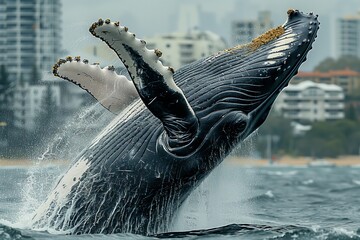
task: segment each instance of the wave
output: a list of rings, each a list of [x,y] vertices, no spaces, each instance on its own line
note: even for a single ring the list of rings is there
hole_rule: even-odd
[[[251,197],[243,201],[246,202],[252,202],[252,203],[256,202],[260,203],[269,201],[273,201],[277,200],[275,199],[276,197],[271,190],[268,190],[267,192],[257,195]]]
[[[177,232],[158,234],[154,237],[161,238],[170,238],[174,239],[179,238],[183,238],[194,239],[194,237],[202,237],[229,236],[233,236],[233,239],[280,239],[297,239],[301,240],[316,239],[356,239],[356,240],[360,239],[360,229],[355,232],[340,228],[328,229],[318,229],[293,225],[278,226],[274,226],[250,224],[232,224],[226,226],[217,228],[184,232]]]
[[[267,171],[264,173],[270,176],[283,176],[288,177],[293,176],[298,174],[298,171],[294,170],[290,171]]]
[[[360,228],[356,231],[352,231],[341,228],[329,228],[308,227],[293,225],[285,225],[275,226],[252,224],[232,224],[215,228],[189,231],[183,232],[172,232],[156,234],[151,236],[143,236],[132,234],[116,234],[104,235],[100,234],[82,235],[55,235],[45,232],[37,232],[29,230],[21,230],[0,224],[0,239],[10,239],[8,240],[23,239],[42,239],[40,240],[53,239],[83,240],[90,239],[121,239],[139,240],[162,239],[223,239],[276,239],[280,240],[293,239],[303,240],[312,239],[341,239],[345,240],[350,239],[360,240]]]

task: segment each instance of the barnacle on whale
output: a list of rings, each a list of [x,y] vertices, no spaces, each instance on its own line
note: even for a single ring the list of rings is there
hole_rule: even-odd
[[[234,51],[244,48],[248,48],[252,51],[254,51],[263,45],[266,44],[275,39],[278,38],[285,33],[284,27],[282,26],[278,26],[278,27],[271,29],[266,32],[258,37],[252,40],[250,43],[246,44],[238,45],[234,47],[225,50],[223,51],[231,53]]]

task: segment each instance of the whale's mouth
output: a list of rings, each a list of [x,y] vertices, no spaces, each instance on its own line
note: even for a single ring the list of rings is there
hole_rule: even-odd
[[[249,120],[250,120],[246,128],[243,133],[243,138],[245,138],[260,126],[265,120],[271,109],[271,107],[279,93],[287,86],[294,75],[296,75],[300,66],[306,59],[306,55],[312,48],[312,44],[315,40],[317,36],[317,32],[319,28],[318,16],[312,13],[308,14],[305,14],[296,10],[288,10],[288,19],[283,26],[285,31],[284,35],[275,41],[273,44],[277,46],[272,50],[270,50],[268,57],[270,61],[278,61],[283,54],[287,54],[282,66],[277,69],[283,72],[276,77],[273,86],[270,88],[267,97],[258,106],[248,113]],[[291,41],[289,36],[293,36],[293,41]],[[283,44],[280,42],[287,42],[290,44]]]

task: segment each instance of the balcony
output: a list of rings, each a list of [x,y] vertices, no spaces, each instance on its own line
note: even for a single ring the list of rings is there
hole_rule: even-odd
[[[284,113],[283,116],[288,119],[294,119],[292,120],[297,119],[303,119],[303,116],[302,115],[298,113],[299,114],[294,114]]]
[[[342,92],[336,93],[329,93],[328,91],[325,95],[325,99],[337,100],[341,100],[344,99],[344,94]]]
[[[345,104],[343,103],[330,103],[332,104],[328,103],[325,103],[324,107],[326,108],[324,109],[343,109],[345,108]]]
[[[327,113],[329,112],[325,113],[325,115],[324,115],[326,119],[334,119],[334,120],[338,119],[342,119],[346,116],[345,115],[343,112],[331,113]]]

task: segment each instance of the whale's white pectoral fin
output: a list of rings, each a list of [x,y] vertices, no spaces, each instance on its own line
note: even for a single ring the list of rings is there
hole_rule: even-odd
[[[65,60],[60,60],[54,67],[54,74],[60,77],[70,81],[78,85],[89,93],[98,100],[100,104],[113,113],[117,114],[135,99],[139,96],[133,83],[124,76],[123,75],[119,75],[114,71],[114,67],[111,66],[101,69],[98,64],[89,65],[87,59],[81,62],[79,57],[75,57],[75,60],[69,57]]]
[[[147,107],[155,116],[161,120],[168,137],[168,141],[170,148],[174,148],[183,147],[192,140],[198,129],[198,120],[193,110],[182,91],[175,83],[173,78],[174,70],[170,67],[163,66],[159,59],[162,54],[158,49],[152,50],[147,49],[145,41],[139,39],[124,26],[120,26],[119,22],[112,22],[108,19],[104,21],[101,19],[90,27],[90,31],[94,36],[99,38],[106,42],[109,47],[113,49],[125,65],[142,100]]]

